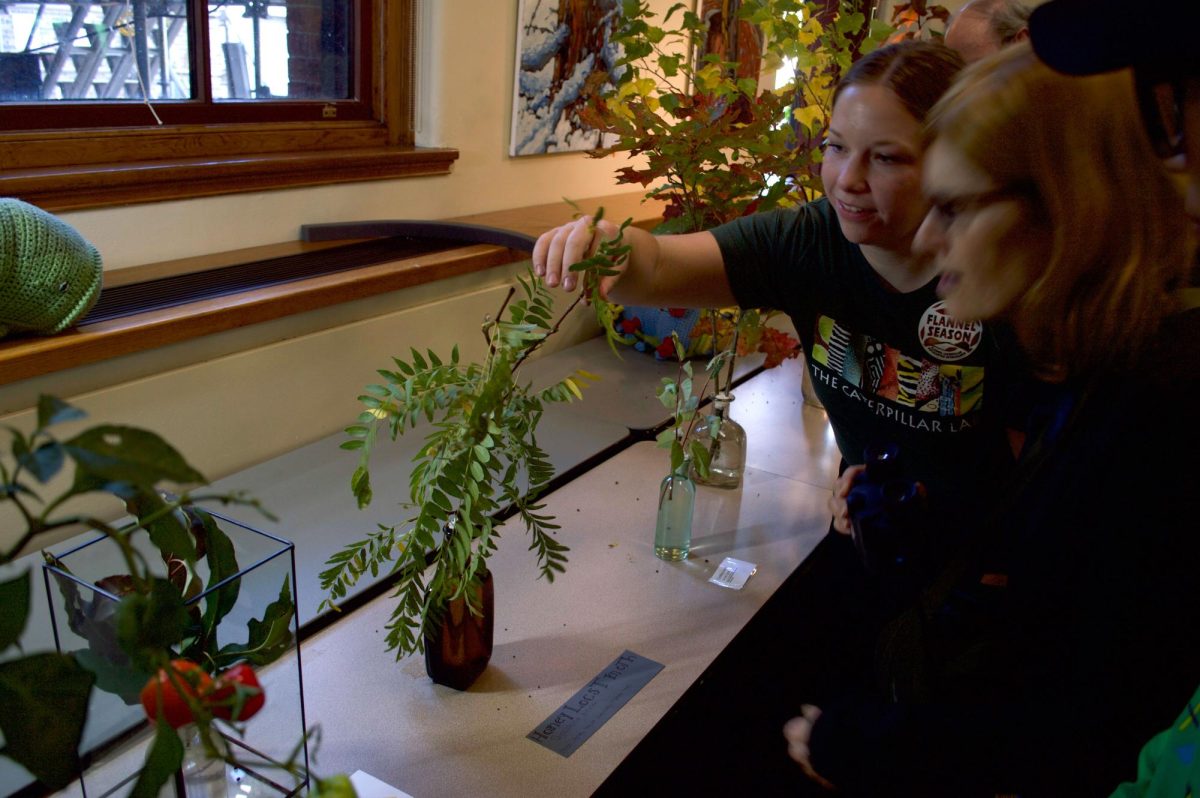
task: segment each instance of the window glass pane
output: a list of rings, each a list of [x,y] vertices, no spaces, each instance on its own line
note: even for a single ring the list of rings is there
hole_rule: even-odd
[[[49,2],[0,4],[0,101],[15,102],[77,100],[140,100],[148,96],[155,100],[190,99],[192,95],[189,60],[187,4],[178,0],[133,0],[125,3]]]
[[[242,3],[217,2],[209,4],[209,32],[213,98],[219,100],[340,100],[353,99],[349,79],[351,18],[351,0],[250,0]]]

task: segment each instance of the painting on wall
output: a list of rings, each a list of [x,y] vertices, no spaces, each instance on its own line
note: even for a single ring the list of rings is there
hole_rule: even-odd
[[[586,100],[583,91],[589,75],[597,71],[610,72],[620,55],[618,48],[609,41],[621,8],[621,0],[519,0],[517,46],[511,137],[509,155],[518,156],[594,149],[609,143],[601,133],[586,126],[578,116]]]

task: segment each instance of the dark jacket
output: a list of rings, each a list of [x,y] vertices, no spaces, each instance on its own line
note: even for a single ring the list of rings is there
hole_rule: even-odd
[[[914,604],[886,627],[876,653],[880,684],[890,703],[852,695],[828,705],[814,730],[811,749],[816,770],[851,795],[942,795],[1101,796],[1135,774],[1138,749],[1177,714],[1200,678],[1200,468],[1200,431],[1194,404],[1200,388],[1200,311],[1173,317],[1135,367],[1045,388],[1033,406],[1023,458],[995,516]]]

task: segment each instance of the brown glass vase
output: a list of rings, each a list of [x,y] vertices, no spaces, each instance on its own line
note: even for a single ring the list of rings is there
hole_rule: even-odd
[[[466,690],[485,670],[493,651],[494,586],[492,573],[485,569],[481,572],[479,582],[474,588],[481,614],[477,616],[471,613],[464,598],[453,599],[444,611],[440,624],[424,641],[426,671],[434,682],[459,690]]]

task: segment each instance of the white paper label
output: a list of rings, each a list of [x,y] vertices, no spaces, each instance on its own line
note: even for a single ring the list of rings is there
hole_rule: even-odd
[[[752,575],[756,572],[757,568],[756,564],[729,557],[726,557],[718,566],[708,581],[722,587],[734,589],[741,589]]]

